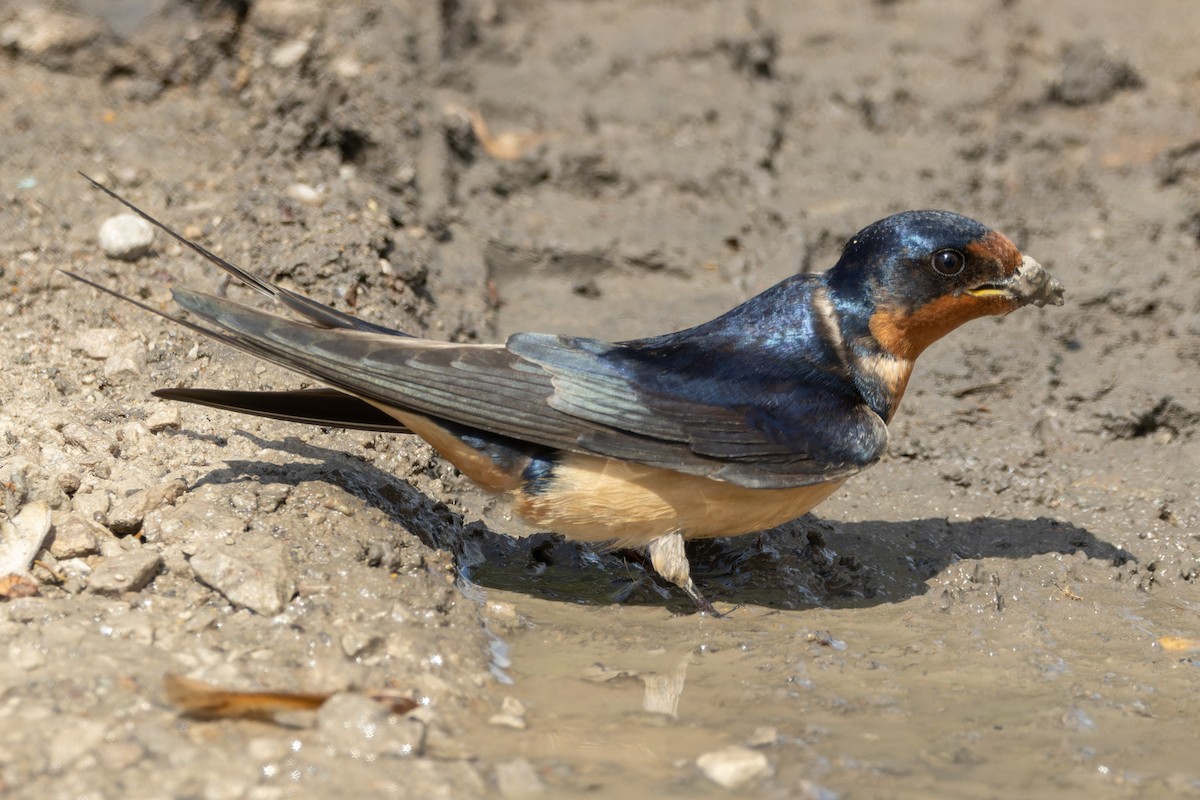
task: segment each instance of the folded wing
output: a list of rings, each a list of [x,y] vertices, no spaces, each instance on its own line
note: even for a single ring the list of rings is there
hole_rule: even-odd
[[[180,319],[76,275],[72,277],[212,338],[320,381],[334,388],[293,392],[247,392],[185,388],[161,390],[159,396],[294,421],[401,432],[408,429],[387,414],[387,409],[415,412],[453,425],[456,435],[490,437],[629,460],[724,480],[751,488],[795,487],[843,478],[875,463],[887,447],[887,426],[846,383],[822,378],[822,359],[772,361],[769,354],[756,350],[728,353],[697,340],[680,349],[678,335],[670,352],[643,342],[612,343],[544,334],[517,334],[504,345],[468,345],[431,342],[354,317],[252,275],[178,233],[88,177],[95,186],[229,274],[304,318],[297,321],[209,295],[177,289],[175,300],[201,320]]]
[[[754,488],[776,488],[817,483],[854,474],[878,459],[886,445],[886,425],[859,401],[800,383],[753,397],[757,387],[732,378],[715,392],[708,380],[665,387],[643,379],[626,345],[538,334],[518,334],[504,346],[451,344],[301,322],[200,293],[176,289],[176,302],[217,329],[192,326],[240,349],[309,376],[378,407],[415,412],[488,433],[545,446],[626,459],[719,479]]]

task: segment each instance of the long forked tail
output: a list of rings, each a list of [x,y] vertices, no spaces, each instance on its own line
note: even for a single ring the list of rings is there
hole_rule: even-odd
[[[117,201],[137,215],[248,286],[275,299],[294,312],[323,327],[330,328],[341,328],[400,336],[411,336],[404,332],[365,321],[263,280],[222,258],[201,245],[185,237],[84,173],[78,173],[90,182],[93,186]]]
[[[356,429],[406,433],[408,429],[392,417],[356,397],[334,389],[323,388],[286,391],[251,391],[180,388],[155,390],[154,395],[167,399],[188,402],[231,411],[289,421]],[[250,287],[273,298],[319,327],[344,329],[409,338],[409,334],[367,322],[260,279],[185,237],[86,175],[79,173],[97,188],[124,205],[136,214]],[[67,270],[59,270],[70,277],[148,312],[235,347],[240,347],[235,337],[190,320],[174,316]]]
[[[325,388],[284,391],[260,391],[224,390],[179,387],[155,390],[153,394],[161,398],[287,421],[344,428],[400,433],[410,432],[406,427],[374,406],[356,397],[334,389]],[[223,332],[165,312],[67,270],[60,270],[69,277],[162,318],[238,349],[247,350],[235,338]]]

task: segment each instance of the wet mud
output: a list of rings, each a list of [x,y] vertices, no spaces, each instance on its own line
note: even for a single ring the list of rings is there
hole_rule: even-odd
[[[0,795],[16,797],[638,796],[873,797],[1186,797],[1200,794],[1195,748],[1200,666],[1200,129],[1195,4],[877,2],[396,2],[106,3],[0,3],[0,351],[0,481],[5,542],[39,540],[29,573],[0,587]],[[794,272],[831,266],[848,235],[904,208],[950,208],[1003,231],[1066,286],[1066,302],[970,323],[923,354],[894,424],[888,457],[806,517],[763,534],[701,542],[689,551],[700,587],[728,616],[708,619],[647,575],[638,559],[523,529],[418,440],[299,426],[155,400],[158,387],[299,388],[303,380],[98,294],[58,271],[74,271],[165,311],[175,284],[252,299],[161,234],[131,261],[104,255],[98,231],[121,210],[75,173],[83,170],[229,260],[340,309],[433,338],[488,342],[522,329],[626,339],[702,322]],[[169,674],[241,691],[335,693],[322,707],[268,721],[187,717],[163,690]],[[414,710],[395,715],[369,698],[381,692],[415,699]]]

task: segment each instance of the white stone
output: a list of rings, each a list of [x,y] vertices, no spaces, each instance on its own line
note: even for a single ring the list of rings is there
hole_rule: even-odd
[[[118,595],[123,593],[141,591],[163,568],[163,559],[156,551],[145,549],[140,549],[105,558],[96,568],[90,577],[88,587],[92,593],[107,595]]]
[[[150,413],[146,420],[146,428],[153,433],[157,433],[169,428],[177,430],[180,426],[180,412],[177,405],[164,403]]]
[[[144,377],[147,360],[146,348],[141,341],[133,340],[117,347],[111,356],[106,359],[103,368],[104,377],[111,383],[123,383]]]
[[[284,43],[275,49],[269,57],[269,61],[272,66],[279,69],[288,69],[299,63],[307,53],[309,49],[308,43],[302,40],[296,39]]]
[[[735,790],[754,778],[767,773],[770,767],[767,757],[761,752],[742,746],[733,746],[701,755],[697,760],[697,765],[706,777],[726,789]]]
[[[153,242],[155,234],[153,226],[141,218],[131,214],[121,214],[108,218],[101,226],[99,232],[99,241],[102,249],[109,257],[129,261],[134,261],[148,253]]]
[[[291,199],[306,205],[317,206],[321,205],[324,201],[324,194],[319,190],[305,183],[293,183],[286,188],[285,195]]]

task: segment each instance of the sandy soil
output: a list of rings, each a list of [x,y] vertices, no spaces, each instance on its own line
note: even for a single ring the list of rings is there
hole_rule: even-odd
[[[0,603],[0,795],[17,797],[717,796],[730,787],[762,797],[1176,797],[1200,795],[1196,750],[1200,549],[1200,127],[1199,6],[1187,0],[957,3],[953,0],[550,2],[523,0],[187,2],[1,2],[0,343],[8,364],[0,391],[2,513],[24,531],[48,507],[52,534],[33,571],[37,594]],[[661,598],[635,565],[542,535],[514,541],[503,514],[420,443],[392,436],[304,428],[156,401],[148,392],[160,386],[296,387],[301,381],[101,295],[56,271],[67,268],[166,309],[172,284],[220,290],[215,272],[163,237],[136,263],[105,258],[96,232],[119,209],[74,173],[85,170],[233,261],[339,307],[429,336],[483,341],[527,328],[622,338],[698,323],[795,271],[830,266],[846,236],[902,208],[949,207],[1003,230],[1067,284],[1068,305],[974,323],[925,354],[894,426],[890,457],[807,518],[766,534],[708,543],[693,552],[702,587],[730,617],[685,616],[687,601]],[[319,713],[283,715],[282,723],[190,720],[165,701],[161,679],[174,672],[233,688],[339,692]],[[410,692],[422,705],[407,716],[390,716],[359,690]]]

